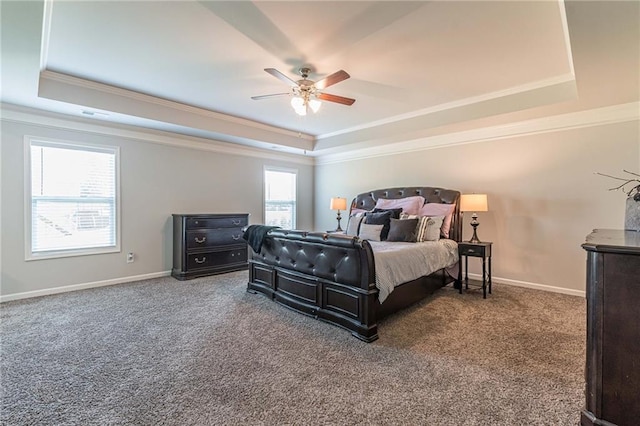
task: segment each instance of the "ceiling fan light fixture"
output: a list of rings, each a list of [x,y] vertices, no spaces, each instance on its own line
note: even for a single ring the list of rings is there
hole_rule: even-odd
[[[306,116],[310,108],[313,113],[318,112],[322,104],[321,99],[325,101],[333,102],[349,106],[355,102],[355,99],[348,98],[336,95],[332,95],[321,91],[326,88],[351,77],[349,74],[343,70],[338,71],[317,82],[308,79],[311,68],[300,68],[300,73],[303,79],[296,81],[291,79],[279,71],[273,68],[264,68],[266,72],[288,84],[291,88],[290,93],[280,93],[269,95],[253,96],[252,99],[257,100],[270,98],[278,96],[292,95],[291,101],[291,105],[296,113],[301,116]]]
[[[291,100],[291,104],[294,109],[303,108],[304,108],[305,103],[303,98],[299,96],[293,96]]]
[[[309,106],[314,113],[317,113],[320,108],[322,104],[321,101],[320,101],[316,99],[312,99],[308,101]]]
[[[306,116],[309,108],[315,113],[319,110],[321,105],[321,101],[316,99],[310,99],[309,93],[304,93],[300,95],[294,95],[291,100],[291,105],[296,113],[301,116]]]
[[[299,96],[294,96],[291,100],[291,105],[296,113],[301,116],[303,116],[307,114],[307,106],[306,101],[303,97]]]

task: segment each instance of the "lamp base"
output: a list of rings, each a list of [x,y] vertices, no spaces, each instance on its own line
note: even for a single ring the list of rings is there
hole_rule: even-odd
[[[477,217],[476,213],[473,213],[472,217],[472,221],[470,223],[473,229],[473,233],[472,238],[468,241],[471,243],[478,243],[482,242],[478,239],[477,232],[477,227],[479,226],[479,222],[477,221]]]
[[[333,231],[331,232],[344,232],[344,230],[342,229],[340,224],[341,220],[341,215],[339,209],[337,215],[337,220],[338,224],[336,229]]]
[[[481,242],[478,238],[477,234],[476,229],[479,224],[472,224],[473,229],[473,233],[472,238],[468,241],[471,243],[479,243]]]

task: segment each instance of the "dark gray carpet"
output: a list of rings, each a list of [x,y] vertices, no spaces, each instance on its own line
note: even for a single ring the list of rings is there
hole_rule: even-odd
[[[435,296],[383,322],[379,328],[380,339],[371,344],[361,342],[342,329],[305,317],[260,296],[246,293],[247,271],[183,282],[164,278],[1,304],[1,422],[7,425],[127,424],[134,425],[258,425],[311,424],[432,425],[577,425],[583,400],[584,379],[585,303],[582,298],[505,286],[494,286],[494,294],[483,300],[480,290],[460,295],[450,287],[440,290]]]

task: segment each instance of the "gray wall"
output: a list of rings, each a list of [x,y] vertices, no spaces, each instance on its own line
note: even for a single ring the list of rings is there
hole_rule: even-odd
[[[316,166],[316,227],[320,229],[335,227],[335,214],[327,208],[332,196],[343,196],[351,200],[356,194],[374,189],[399,186],[435,186],[488,194],[489,212],[478,213],[480,224],[478,231],[480,239],[494,242],[493,275],[498,281],[527,286],[552,287],[576,294],[585,289],[585,253],[580,247],[586,235],[594,228],[621,228],[624,223],[625,195],[620,192],[609,192],[615,181],[593,174],[597,172],[621,175],[623,170],[640,171],[640,141],[638,121],[628,122],[509,138]],[[464,240],[471,237],[470,217],[464,217]],[[472,272],[479,273],[479,266],[470,260]]]
[[[1,149],[1,272],[0,295],[4,296],[65,286],[100,282],[108,280],[124,281],[128,278],[169,271],[172,266],[172,225],[170,219],[172,213],[208,213],[249,212],[251,223],[262,223],[263,169],[265,165],[298,169],[298,227],[308,229],[313,226],[313,167],[310,160],[286,161],[259,158],[256,152],[251,156],[230,154],[154,143],[144,140],[145,131],[135,130],[143,139],[133,139],[91,131],[75,131],[38,125],[13,122],[3,120],[1,131],[2,140]],[[121,175],[122,253],[117,253],[31,261],[25,261],[24,198],[24,139],[26,135],[83,143],[104,144],[120,147]],[[130,251],[136,254],[136,262],[129,264],[125,263],[125,254]],[[194,139],[171,135],[177,144],[183,140],[193,145]]]
[[[336,196],[353,197],[358,193],[377,188],[413,185],[430,185],[488,194],[490,212],[479,213],[481,239],[494,241],[494,276],[497,282],[553,288],[577,294],[585,288],[584,252],[579,246],[592,228],[620,228],[624,221],[624,194],[607,191],[615,182],[593,174],[597,171],[618,175],[624,169],[640,171],[640,138],[638,121],[565,130],[396,154],[312,166],[308,158],[290,157],[288,161],[261,158],[255,155],[239,155],[151,142],[153,134],[145,141],[145,131],[136,130],[137,138],[117,136],[118,132],[75,130],[3,120],[1,148],[1,200],[0,293],[3,297],[67,286],[125,281],[132,278],[164,273],[172,267],[171,213],[228,212],[249,212],[253,223],[262,223],[262,174],[265,165],[297,169],[299,173],[298,192],[298,229],[335,229],[335,212],[328,209],[330,198]],[[24,135],[121,146],[122,253],[31,261],[24,261]],[[175,143],[194,144],[194,139],[170,135]],[[127,265],[124,254],[129,251],[136,253],[136,262]],[[469,217],[464,217],[465,240],[470,237]],[[472,261],[472,272],[478,272],[478,266]]]

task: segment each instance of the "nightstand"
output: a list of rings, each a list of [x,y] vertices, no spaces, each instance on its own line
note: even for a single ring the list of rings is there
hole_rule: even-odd
[[[475,257],[482,258],[482,280],[483,298],[486,298],[487,290],[487,286],[490,294],[492,289],[491,268],[491,254],[492,242],[480,242],[476,243],[468,242],[458,242],[459,260],[459,269],[458,280],[460,284],[460,294],[462,294],[462,257],[464,256],[465,260],[464,271],[464,278],[465,288],[468,289],[468,257]]]

